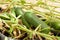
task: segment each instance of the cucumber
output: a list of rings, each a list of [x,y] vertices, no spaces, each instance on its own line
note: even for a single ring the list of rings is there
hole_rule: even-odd
[[[44,29],[46,29],[41,32],[48,33],[50,32],[50,28],[46,23],[41,20],[35,15],[33,14],[35,13],[27,11],[26,13],[25,11],[24,17],[25,19],[29,24],[35,26],[33,27],[37,27],[40,23],[41,24],[41,28]]]
[[[25,19],[23,15],[21,18],[22,19],[22,23],[28,28],[30,28],[30,26],[26,20]]]
[[[24,14],[21,7],[14,7],[16,15],[16,16],[23,15]]]
[[[60,30],[60,21],[55,19],[56,20],[52,19],[50,20],[48,20],[47,23],[49,26],[52,26],[50,27],[56,30]]]
[[[23,24],[28,28],[31,26],[26,22],[26,21],[23,15],[24,15],[24,13],[20,7],[14,7],[16,15],[17,16],[22,15],[20,19],[21,19]]]

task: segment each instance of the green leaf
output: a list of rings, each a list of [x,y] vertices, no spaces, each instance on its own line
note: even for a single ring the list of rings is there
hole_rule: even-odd
[[[2,13],[4,14],[0,14],[0,18],[3,19],[7,19],[5,20],[10,19],[8,15],[6,14],[8,13]]]
[[[15,11],[13,7],[11,10],[11,14],[15,17],[16,17]]]

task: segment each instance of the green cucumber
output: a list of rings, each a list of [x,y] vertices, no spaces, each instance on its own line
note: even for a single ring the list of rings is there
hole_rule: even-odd
[[[29,24],[35,26],[33,27],[37,27],[40,23],[41,24],[41,28],[44,29],[46,29],[41,32],[45,31],[43,32],[48,33],[50,31],[50,27],[44,22],[41,20],[35,15],[33,14],[35,13],[27,11],[26,13],[25,11],[24,17],[25,19]]]
[[[21,7],[14,7],[16,15],[16,16],[23,15],[24,14]]]
[[[23,15],[24,15],[24,13],[20,7],[14,7],[16,15],[17,16],[22,15],[21,18],[23,24],[28,28],[31,26],[26,22],[26,21]]]
[[[54,28],[56,30],[60,30],[60,20],[54,19],[52,19],[45,22],[50,26],[52,27],[50,28]]]
[[[30,26],[23,16],[20,18],[22,19],[22,23],[28,28],[30,28]]]

